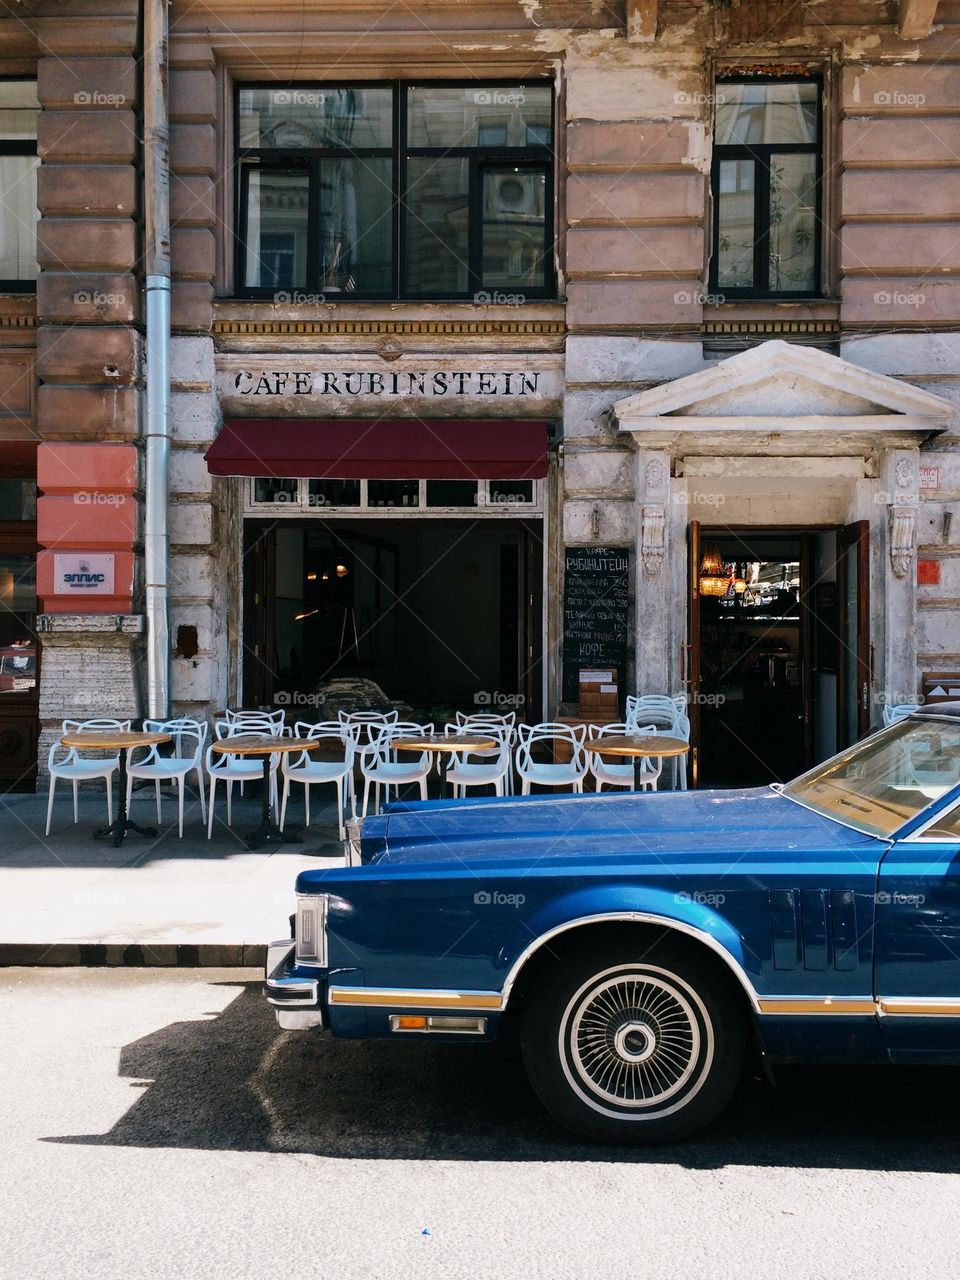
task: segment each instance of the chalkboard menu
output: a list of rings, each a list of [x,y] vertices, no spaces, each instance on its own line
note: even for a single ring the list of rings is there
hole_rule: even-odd
[[[623,694],[626,672],[630,557],[627,548],[580,547],[565,549],[564,617],[562,701],[577,702],[579,694],[579,673],[581,668],[612,667],[617,669]]]

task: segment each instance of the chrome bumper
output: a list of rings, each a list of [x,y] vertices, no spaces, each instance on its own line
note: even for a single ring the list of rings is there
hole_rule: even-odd
[[[295,945],[292,939],[285,939],[268,945],[265,981],[266,998],[275,1009],[277,1021],[282,1029],[292,1030],[324,1029],[323,1013],[320,1003],[319,984],[317,980],[290,975]]]

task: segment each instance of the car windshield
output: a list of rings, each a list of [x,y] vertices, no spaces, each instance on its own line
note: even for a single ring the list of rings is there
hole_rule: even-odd
[[[782,794],[814,810],[873,836],[888,837],[960,782],[960,719],[907,718],[835,757],[782,788]]]

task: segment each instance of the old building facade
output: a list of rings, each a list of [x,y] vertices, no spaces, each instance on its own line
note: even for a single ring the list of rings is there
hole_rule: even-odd
[[[361,1],[270,8],[240,0],[168,8],[168,130],[171,291],[165,580],[149,584],[166,603],[169,693],[149,688],[144,519],[148,436],[145,213],[159,191],[145,148],[151,42],[147,3],[32,1],[0,21],[0,145],[4,191],[0,323],[0,587],[5,593],[0,751],[7,785],[30,785],[63,717],[167,711],[206,716],[227,704],[280,704],[310,720],[325,679],[359,672],[418,710],[506,703],[547,719],[574,699],[579,667],[617,667],[620,692],[687,692],[703,781],[760,780],[826,755],[879,721],[883,703],[911,701],[960,677],[960,426],[960,3],[862,0],[834,4],[681,0],[426,3],[391,9]],[[742,747],[739,769],[724,774],[716,742]],[[702,586],[719,562],[719,595]]]

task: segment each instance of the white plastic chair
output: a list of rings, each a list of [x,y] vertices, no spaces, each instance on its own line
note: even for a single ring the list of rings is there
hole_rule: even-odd
[[[386,712],[363,711],[346,712],[342,710],[338,714],[338,721],[341,726],[348,726],[352,731],[355,746],[370,745],[382,729],[398,723],[399,711],[393,710]]]
[[[591,751],[589,755],[589,770],[595,780],[597,793],[602,792],[604,785],[634,789],[636,785],[636,775],[633,759],[623,763],[612,763],[604,761],[601,756]],[[655,790],[662,771],[663,760],[653,757],[641,757],[641,770],[639,790]],[[626,721],[601,725],[588,725],[588,739],[593,742],[604,737],[624,735],[628,733]],[[656,734],[656,725],[633,729],[633,735]]]
[[[48,757],[48,767],[50,778],[45,836],[50,834],[56,780],[62,778],[72,783],[73,797],[74,823],[78,823],[78,787],[80,782],[101,778],[105,779],[108,826],[112,825],[112,774],[119,766],[119,756],[93,758],[80,755],[78,748],[64,748],[58,741],[51,745]],[[86,732],[105,732],[130,731],[132,721],[109,718],[96,718],[84,721],[65,719],[62,723],[62,735]],[[65,751],[64,759],[56,760],[57,751]]]
[[[506,734],[511,752],[511,758],[505,778],[505,790],[503,794],[510,795],[514,794],[514,781],[512,763],[512,752],[517,740],[516,719],[516,712],[501,715],[490,713],[467,713],[457,712],[454,724],[446,726],[446,732],[455,734],[464,733],[489,734],[498,730]],[[468,753],[472,758],[495,760],[499,758],[499,746]]]
[[[235,782],[260,781],[263,779],[263,757],[240,756],[227,753],[215,753],[212,744],[206,749],[205,763],[210,785],[207,817],[208,839],[212,838],[212,829],[215,810],[215,798],[217,781],[224,781],[227,789],[227,827],[232,826],[232,790]],[[252,730],[242,726],[228,725],[224,722],[218,722],[215,726],[216,738],[221,741],[248,734]],[[274,809],[278,808],[277,772],[279,764],[279,753],[272,753],[269,758],[269,767],[268,771]],[[277,724],[273,736],[281,737],[282,724]]]
[[[584,745],[586,726],[572,726],[546,722],[535,726],[520,725],[520,744],[516,753],[516,768],[521,781],[521,795],[530,795],[532,785],[556,788],[572,787],[575,793],[582,793],[588,763]],[[533,750],[539,745],[553,745],[558,739],[569,743],[571,750],[571,761],[561,763],[546,762],[534,759]]]
[[[202,770],[202,752],[207,733],[207,725],[191,718],[177,718],[165,721],[144,720],[143,731],[171,733],[173,740],[173,755],[162,755],[159,745],[143,748],[133,748],[128,759],[127,782],[127,810],[130,810],[134,779],[154,780],[157,821],[162,822],[160,782],[176,780],[178,787],[178,819],[179,837],[183,838],[184,792],[186,777],[192,771],[196,771],[202,820],[206,822],[205,785]],[[133,752],[145,749],[147,754],[141,759],[133,761]]]
[[[887,704],[883,705],[883,725],[888,726],[908,717],[922,707],[920,703],[902,703],[895,705]]]
[[[428,799],[427,780],[433,765],[432,755],[424,750],[418,758],[410,759],[406,753],[399,753],[390,745],[398,737],[433,733],[433,724],[423,725],[398,721],[392,724],[377,726],[370,724],[368,731],[376,736],[367,745],[360,747],[359,761],[364,780],[362,815],[367,816],[371,786],[375,787],[374,812],[379,813],[381,805],[381,788],[384,789],[385,802],[389,801],[391,787],[395,790],[402,786],[418,785],[422,801]]]
[[[344,817],[347,800],[350,804],[351,812],[355,816],[355,800],[353,780],[354,745],[351,733],[338,722],[300,723],[295,724],[294,737],[309,740],[331,739],[339,742],[343,748],[343,759],[317,759],[306,749],[298,755],[285,752],[282,762],[283,786],[279,825],[283,831],[291,783],[300,783],[304,786],[305,826],[310,826],[310,788],[314,785],[334,784],[337,794],[339,835],[342,841],[345,837]]]
[[[689,742],[691,728],[689,718],[686,713],[686,695],[653,695],[628,696],[626,700],[626,724],[628,733],[639,732],[637,727],[640,723],[651,722],[663,733]],[[676,757],[674,774],[680,791],[687,791],[687,757]]]
[[[453,724],[445,728],[449,737],[481,729],[485,735],[498,738],[498,746],[491,748],[479,748],[471,752],[457,755],[447,771],[446,778],[451,785],[453,798],[465,798],[466,787],[494,786],[494,795],[503,796],[508,795],[511,772],[513,732],[512,727],[487,724],[480,726],[474,725],[469,720],[462,724]]]

